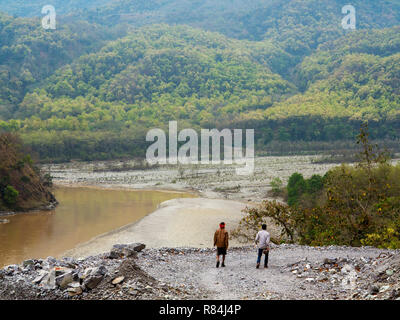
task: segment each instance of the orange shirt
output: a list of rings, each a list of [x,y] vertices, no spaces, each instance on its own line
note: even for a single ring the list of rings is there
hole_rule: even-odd
[[[214,239],[214,246],[216,246],[220,248],[228,248],[229,242],[229,237],[228,232],[224,229],[219,229],[215,232]]]

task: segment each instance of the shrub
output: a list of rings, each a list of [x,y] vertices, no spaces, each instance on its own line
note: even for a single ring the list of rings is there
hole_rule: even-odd
[[[281,195],[283,190],[282,191],[283,184],[282,180],[279,178],[275,178],[273,179],[272,179],[270,184],[272,189],[272,194],[273,196],[277,196]]]
[[[324,183],[324,178],[319,175],[313,175],[310,179],[306,180],[307,192],[307,193],[314,194],[320,191],[323,187]]]
[[[8,205],[14,205],[17,201],[18,195],[19,197],[19,192],[11,186],[7,186],[4,191],[3,197],[3,201]]]
[[[287,187],[287,201],[290,206],[296,206],[301,205],[305,207],[311,207],[315,205],[320,193],[323,188],[325,179],[319,175],[314,175],[309,179],[304,179],[300,173],[294,173],[289,179]]]

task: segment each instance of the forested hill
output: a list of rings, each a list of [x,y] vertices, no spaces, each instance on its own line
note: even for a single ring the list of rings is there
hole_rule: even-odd
[[[299,66],[296,74],[298,87],[305,90],[305,94],[299,94],[265,111],[265,115],[272,118],[281,117],[318,115],[328,117],[333,117],[337,116],[351,119],[380,121],[385,119],[398,121],[400,109],[400,26],[389,29],[361,31],[335,41],[326,43],[319,48],[315,53],[305,59]]]
[[[0,42],[0,129],[16,131],[45,159],[82,159],[117,157],[125,155],[142,155],[145,149],[144,135],[150,127],[167,127],[169,120],[178,120],[181,127],[255,127],[259,149],[273,141],[291,140],[324,141],[352,139],[362,121],[370,120],[373,138],[396,139],[400,137],[398,118],[399,109],[400,1],[355,0],[351,3],[357,9],[357,30],[343,30],[341,8],[348,2],[340,0],[218,0],[114,0],[88,1],[78,0],[53,2],[58,14],[57,30],[44,30],[41,26],[41,8],[48,3],[40,1],[0,1]]]
[[[30,89],[37,86],[39,82],[53,74],[60,67],[75,60],[83,54],[99,50],[108,40],[112,39],[115,32],[112,28],[107,29],[82,21],[66,24],[62,24],[56,32],[49,32],[42,28],[40,20],[32,18],[31,19],[13,18],[0,12],[0,104],[2,108],[0,116],[7,117],[12,116],[12,112]]]
[[[29,117],[36,115],[43,119],[51,118],[55,111],[40,107],[40,101],[52,100],[54,108],[58,102],[82,105],[81,111],[76,109],[69,115],[74,116],[74,113],[96,113],[98,108],[114,110],[119,116],[111,114],[114,121],[122,121],[126,124],[135,125],[135,121],[140,120],[152,125],[161,125],[170,119],[184,120],[202,125],[215,122],[216,118],[229,120],[248,110],[264,108],[297,92],[295,86],[270,70],[269,64],[273,64],[279,57],[280,50],[268,42],[260,43],[244,42],[230,39],[221,35],[181,26],[171,27],[164,25],[144,27],[139,31],[109,44],[97,53],[84,56],[75,63],[59,70],[42,85],[43,91],[26,96],[20,106],[18,118]],[[77,103],[77,99],[93,105],[93,110],[83,109],[83,102]],[[94,126],[96,118],[89,122]]]

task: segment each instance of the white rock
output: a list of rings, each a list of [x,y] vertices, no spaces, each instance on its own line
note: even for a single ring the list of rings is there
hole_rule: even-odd
[[[386,291],[391,287],[387,285],[388,286],[382,286],[379,291],[381,293]]]

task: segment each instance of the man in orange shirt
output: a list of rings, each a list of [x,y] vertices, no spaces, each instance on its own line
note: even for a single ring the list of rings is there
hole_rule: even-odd
[[[221,267],[225,267],[225,258],[229,244],[229,237],[228,233],[225,229],[225,224],[226,223],[222,222],[220,224],[220,228],[215,232],[214,237],[214,244],[217,248],[217,255],[216,259],[217,259],[216,267],[218,268],[220,264],[219,258],[222,254],[222,263]]]

